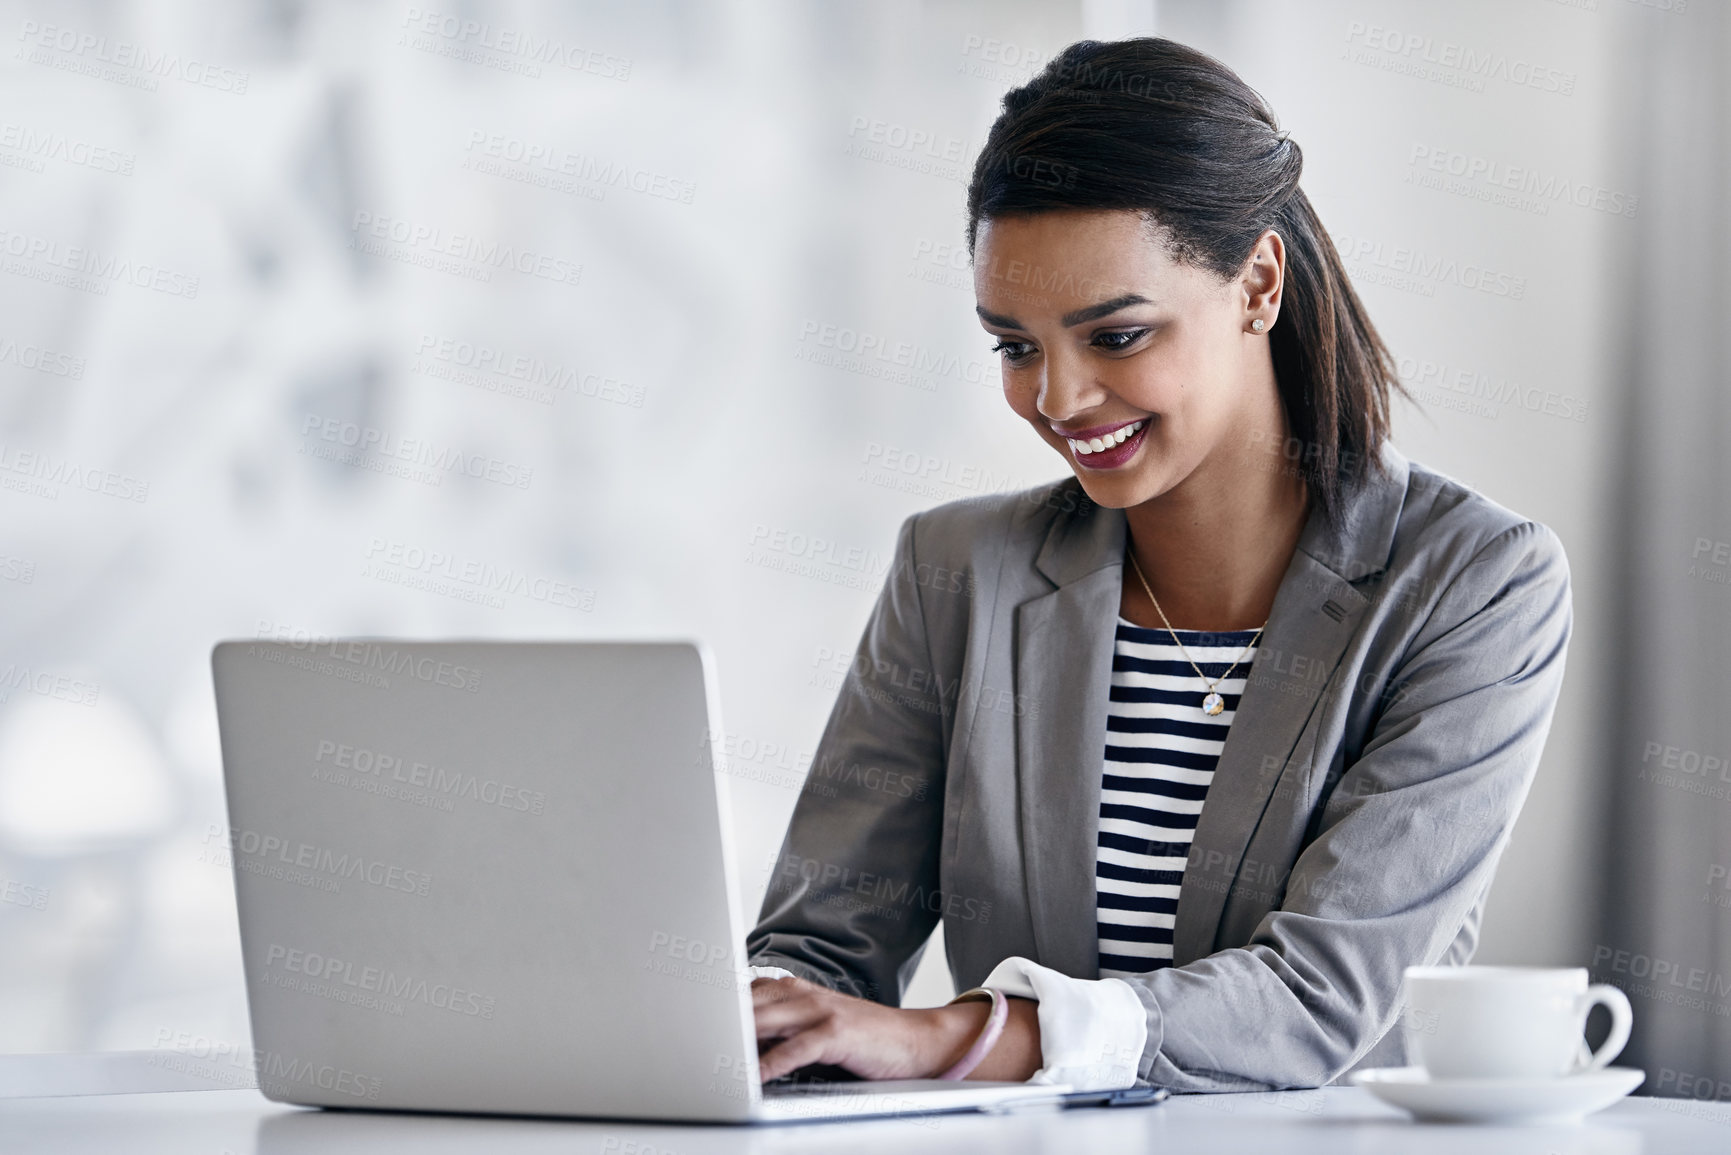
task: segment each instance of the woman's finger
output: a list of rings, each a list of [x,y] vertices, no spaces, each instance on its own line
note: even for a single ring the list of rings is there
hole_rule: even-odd
[[[816,989],[815,985],[794,977],[789,978],[757,978],[752,981],[750,989],[754,1006],[775,1002],[801,994],[810,993]]]
[[[804,1030],[783,1041],[759,1056],[760,1080],[766,1082],[815,1063],[832,1061],[829,1052],[835,1036],[826,1025],[809,1030]]]
[[[823,1013],[836,1000],[833,992],[802,979],[787,979],[757,980],[752,988],[754,1018],[758,1021],[760,1038],[766,1033],[762,1025],[768,1022],[782,1028],[789,1024],[802,1025]]]
[[[761,1012],[764,1008],[784,1004],[792,1000],[805,999],[821,993],[821,988],[798,979],[761,979],[753,981],[751,995],[754,1012]]]
[[[821,999],[805,995],[796,996],[754,1006],[755,1031],[758,1038],[787,1036],[814,1026],[828,1016],[829,1012]]]

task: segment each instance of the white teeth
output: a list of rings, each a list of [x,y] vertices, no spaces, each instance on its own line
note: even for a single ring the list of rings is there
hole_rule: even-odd
[[[1068,439],[1068,444],[1076,455],[1087,455],[1120,445],[1143,427],[1145,421],[1137,421],[1128,426],[1122,427],[1111,434],[1086,441]]]

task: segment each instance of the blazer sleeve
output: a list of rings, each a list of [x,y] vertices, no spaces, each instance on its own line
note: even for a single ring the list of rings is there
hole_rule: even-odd
[[[923,572],[915,552],[917,514],[904,520],[884,583],[819,742],[772,871],[757,925],[746,939],[749,963],[780,966],[824,986],[896,1006],[943,908],[938,882],[944,778],[944,686],[954,684],[954,676],[933,670],[920,599]]]
[[[1148,1030],[1138,1076],[1183,1092],[1321,1086],[1341,1076],[1397,1022],[1405,967],[1439,963],[1485,892],[1533,778],[1560,691],[1572,616],[1567,558],[1552,530],[1528,521],[1495,537],[1456,575],[1395,671],[1381,712],[1358,758],[1345,765],[1288,877],[1282,905],[1261,921],[1248,944],[1131,980],[1146,1013]]]

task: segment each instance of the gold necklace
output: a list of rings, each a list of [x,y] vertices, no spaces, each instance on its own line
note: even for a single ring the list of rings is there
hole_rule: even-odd
[[[1221,676],[1210,682],[1190,656],[1170,624],[1147,582],[1134,556],[1133,550],[1127,546],[1126,553],[1139,581],[1173,640],[1197,674],[1207,684],[1208,690],[1201,707],[1206,714],[1213,716],[1222,713],[1224,708],[1224,698],[1214,689],[1220,682],[1227,678],[1254,645],[1267,623],[1257,629],[1238,657]]]

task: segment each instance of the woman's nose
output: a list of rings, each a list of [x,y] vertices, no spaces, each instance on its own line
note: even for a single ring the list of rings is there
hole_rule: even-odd
[[[1098,408],[1111,394],[1085,366],[1064,360],[1048,358],[1043,366],[1036,406],[1041,414],[1051,421],[1069,422],[1077,415]]]

